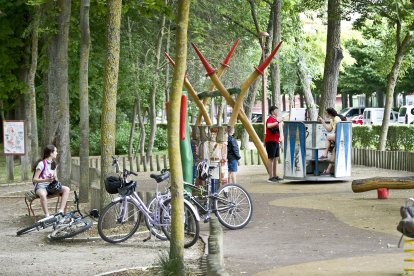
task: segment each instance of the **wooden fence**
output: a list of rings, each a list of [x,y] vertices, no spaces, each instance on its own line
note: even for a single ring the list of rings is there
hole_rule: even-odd
[[[414,172],[414,152],[388,151],[381,151],[368,149],[364,149],[352,148],[352,164],[393,170],[398,170]]]

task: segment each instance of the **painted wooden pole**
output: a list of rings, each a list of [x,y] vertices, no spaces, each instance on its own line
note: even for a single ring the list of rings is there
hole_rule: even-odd
[[[239,118],[243,125],[256,147],[261,157],[264,165],[265,163],[266,170],[268,170],[267,166],[268,162],[267,154],[263,144],[260,140],[257,134],[251,124],[249,120],[242,109],[238,113]],[[201,53],[193,43],[193,46],[206,69],[208,75],[216,86],[218,90],[225,99],[230,106],[234,108],[235,102],[227,90],[218,78],[211,66],[210,66]]]
[[[226,57],[221,64],[221,66],[216,73],[218,78],[222,77],[221,76],[224,72],[229,66],[229,62],[240,40],[241,39],[237,39],[235,43],[233,45],[231,49]],[[196,121],[196,125],[201,125],[201,123],[202,115],[200,111],[199,113]],[[216,85],[212,82],[209,87],[209,91],[211,92],[214,90],[215,86]],[[209,98],[207,97],[203,99],[203,104],[205,107],[208,103]]]
[[[196,92],[188,80],[188,79],[186,76],[184,79],[184,85],[188,92],[191,96],[198,107],[199,109],[200,114],[204,117],[205,120],[207,125],[212,125],[212,122],[209,116],[204,104],[203,103],[198,97]],[[173,67],[175,66],[175,62],[172,59],[167,52],[164,52],[165,56],[166,56],[170,63]]]
[[[230,119],[228,124],[230,125],[234,125],[236,123],[239,111],[240,111],[242,106],[244,97],[248,89],[253,82],[258,76],[263,75],[266,68],[268,66],[280,47],[282,43],[282,40],[275,48],[272,52],[256,69],[240,86],[241,90],[241,91],[236,100],[235,104],[233,108],[233,112]],[[267,118],[263,118],[263,122],[265,119]]]

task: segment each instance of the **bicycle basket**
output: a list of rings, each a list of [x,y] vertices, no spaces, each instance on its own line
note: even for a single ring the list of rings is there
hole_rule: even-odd
[[[120,177],[116,176],[110,176],[105,179],[105,187],[106,191],[110,194],[116,194],[118,193],[118,189],[122,187],[122,180]]]

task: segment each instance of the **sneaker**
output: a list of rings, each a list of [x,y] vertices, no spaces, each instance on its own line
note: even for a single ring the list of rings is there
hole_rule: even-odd
[[[277,182],[284,179],[279,177],[280,176],[275,176],[274,178],[273,176],[273,181],[276,182]]]
[[[266,181],[270,183],[275,182],[273,181],[274,177],[272,177],[268,179],[268,180]]]

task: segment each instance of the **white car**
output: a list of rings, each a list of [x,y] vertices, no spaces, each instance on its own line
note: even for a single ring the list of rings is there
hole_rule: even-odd
[[[405,105],[407,106],[403,106],[399,109],[398,122],[404,124],[413,124],[414,120],[414,105]]]

